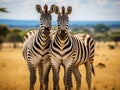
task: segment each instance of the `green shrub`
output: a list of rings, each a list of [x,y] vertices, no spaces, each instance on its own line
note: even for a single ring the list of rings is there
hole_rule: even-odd
[[[98,24],[94,26],[95,33],[96,32],[102,32],[100,33],[104,32],[107,32],[111,29],[109,27],[103,24]]]

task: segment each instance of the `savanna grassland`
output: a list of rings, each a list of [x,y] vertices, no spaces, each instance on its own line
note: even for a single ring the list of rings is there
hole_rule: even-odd
[[[96,43],[96,48],[94,64],[96,76],[93,76],[92,81],[92,89],[95,90],[120,90],[120,46],[115,47],[115,49],[109,49],[108,44],[109,43]],[[3,47],[2,51],[0,51],[0,90],[28,90],[29,88],[29,70],[28,72],[26,61],[23,59],[22,54],[22,48],[12,49],[14,48]],[[81,64],[80,69],[82,76],[82,83],[81,90],[87,90],[87,86],[85,78],[85,68],[83,64],[82,66]],[[61,66],[60,75],[60,89],[63,90],[64,90],[63,77],[63,69]],[[49,90],[52,90],[53,85],[52,78],[52,74],[50,71],[49,80]],[[38,71],[37,74],[37,81],[35,85],[35,90],[39,90],[39,84]],[[75,90],[75,85],[74,75],[73,78],[73,90]]]

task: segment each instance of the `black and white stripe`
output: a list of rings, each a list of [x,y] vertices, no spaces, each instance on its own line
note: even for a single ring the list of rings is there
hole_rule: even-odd
[[[48,77],[50,69],[50,59],[48,54],[49,50],[49,46],[51,39],[50,41],[50,36],[51,22],[52,18],[51,13],[53,13],[53,9],[54,5],[53,4],[48,12],[47,8],[48,10],[48,6],[46,4],[44,7],[44,11],[42,10],[40,5],[36,5],[36,9],[40,14],[40,20],[41,24],[40,26],[40,30],[36,30],[30,31],[26,34],[24,38],[25,38],[25,40],[23,46],[23,56],[24,58],[27,62],[30,73],[30,86],[29,90],[34,90],[34,85],[36,81],[36,68],[38,67],[40,79],[39,78],[40,82],[40,89],[43,90],[47,90],[48,88]]]
[[[57,18],[58,25],[58,29],[55,35],[53,36],[51,40],[52,40],[50,46],[50,51],[51,61],[53,72],[54,90],[58,90],[59,88],[59,73],[60,65],[63,65],[65,73],[64,78],[65,90],[71,90],[72,85],[71,74],[73,71],[73,75],[74,73],[76,79],[77,85],[76,89],[79,90],[80,90],[81,78],[80,72],[79,72],[78,68],[81,64],[85,64],[86,70],[86,76],[88,85],[88,89],[90,90],[91,88],[91,77],[92,65],[94,54],[95,49],[94,48],[94,43],[92,37],[86,34],[82,35],[76,35],[74,36],[69,34],[68,31],[68,14],[70,14],[72,9],[72,7],[68,7],[67,10],[67,12],[65,12],[65,8],[63,6],[62,9],[62,13],[60,13],[59,9],[56,5],[55,11],[57,15],[58,13],[58,20]]]

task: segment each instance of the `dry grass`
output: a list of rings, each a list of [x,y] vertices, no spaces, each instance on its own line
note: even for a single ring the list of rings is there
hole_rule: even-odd
[[[92,78],[92,86],[93,90],[120,90],[120,60],[119,62],[120,56],[120,48],[118,47],[117,47],[114,49],[110,50],[107,45],[108,44],[103,44],[97,43],[96,46],[96,51],[94,64],[96,73],[96,76]],[[22,49],[20,48],[16,49],[8,48],[3,48],[2,52],[1,50],[0,53],[0,90],[28,90],[29,84],[29,73],[27,67],[26,61],[23,59],[22,54]],[[82,76],[82,90],[87,90],[87,87],[85,77],[85,69],[83,64],[81,67],[80,65],[80,69]],[[61,90],[65,89],[64,88],[63,79],[63,68],[61,68],[60,75],[60,86]],[[52,90],[53,85],[52,80],[52,73],[50,73],[49,80],[49,90]],[[39,90],[39,84],[38,75],[37,77],[37,81],[35,85],[35,90]],[[95,66],[99,64],[97,63],[102,63],[106,65],[106,67],[104,68],[100,68]],[[73,89],[75,90],[75,81],[73,76],[73,85],[74,85]]]

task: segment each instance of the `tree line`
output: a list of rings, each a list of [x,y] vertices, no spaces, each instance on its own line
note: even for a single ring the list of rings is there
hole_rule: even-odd
[[[15,28],[11,29],[7,27],[9,26],[5,25],[0,25],[0,50],[2,47],[3,42],[9,42],[13,43],[13,47],[16,48],[17,47],[16,43],[21,42],[23,42],[23,38],[24,34],[28,31],[27,30],[23,30],[19,28]]]
[[[90,28],[86,28],[82,27],[84,28],[80,28],[76,27],[74,28],[69,32],[72,34],[83,33],[87,33],[91,35],[94,39],[94,40],[99,41],[115,41],[116,45],[117,45],[117,44],[120,40],[120,30],[112,30],[107,26],[103,24],[97,24],[99,25],[95,25],[93,28],[93,30],[88,29]],[[21,42],[23,42],[23,37],[25,33],[29,31],[30,30],[23,30],[19,28],[13,28],[11,29],[7,27],[9,26],[5,25],[0,25],[0,50],[2,47],[2,43],[5,42],[11,42],[13,43],[13,47],[16,48],[16,46],[17,48],[16,43]],[[54,27],[52,28],[55,30],[58,28]]]
[[[99,24],[95,25],[92,29],[93,30],[90,29],[85,27],[81,28],[76,27],[72,29],[71,34],[83,33],[87,33],[91,35],[94,39],[94,40],[99,41],[105,41],[103,42],[109,41],[113,41],[117,44],[120,40],[120,29],[116,30],[113,30],[107,26],[103,24]]]

